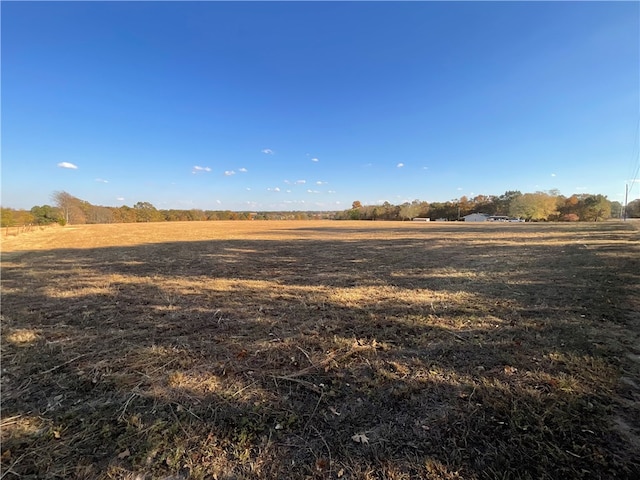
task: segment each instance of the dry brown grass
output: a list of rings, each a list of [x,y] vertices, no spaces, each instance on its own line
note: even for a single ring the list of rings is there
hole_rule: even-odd
[[[481,225],[362,222],[211,222],[83,226],[44,230],[6,239],[2,243],[2,478],[251,479],[293,478],[380,479],[464,479],[639,478],[640,420],[640,260],[639,233],[626,223]]]

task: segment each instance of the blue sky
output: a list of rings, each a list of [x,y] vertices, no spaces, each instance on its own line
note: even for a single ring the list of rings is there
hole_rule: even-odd
[[[62,189],[94,204],[117,206],[146,200],[157,207],[245,210],[342,210],[356,200],[369,204],[387,201],[396,204],[411,200],[442,201],[467,196],[559,189],[562,194],[601,193],[621,202],[625,183],[633,178],[637,166],[640,111],[640,7],[639,3],[369,2],[229,2],[91,2],[2,2],[2,205],[21,209],[50,202],[51,192]],[[631,198],[640,197],[640,184],[632,183]]]

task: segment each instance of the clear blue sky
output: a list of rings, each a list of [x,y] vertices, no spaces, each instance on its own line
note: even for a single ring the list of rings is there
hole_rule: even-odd
[[[3,1],[2,8],[2,205],[21,209],[50,202],[51,192],[62,189],[94,204],[115,206],[147,200],[157,207],[247,210],[346,209],[356,199],[368,205],[386,200],[395,204],[408,200],[444,201],[468,195],[559,189],[562,194],[601,193],[619,201],[638,164],[640,105],[640,6],[638,2],[393,3],[97,2],[41,3]],[[634,183],[631,198],[640,196],[640,184]]]

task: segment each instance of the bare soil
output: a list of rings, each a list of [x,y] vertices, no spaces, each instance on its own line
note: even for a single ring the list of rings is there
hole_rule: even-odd
[[[79,226],[41,230],[2,239],[2,479],[275,479],[640,479],[640,236],[631,223],[565,224],[422,224],[382,222],[288,222],[206,222]]]

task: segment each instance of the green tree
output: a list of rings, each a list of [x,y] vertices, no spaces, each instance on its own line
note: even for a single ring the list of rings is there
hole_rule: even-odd
[[[627,218],[640,218],[640,199],[636,199],[628,203],[626,207],[626,214]]]
[[[14,225],[14,210],[10,208],[6,208],[2,207],[0,209],[0,223],[2,227],[9,227]]]
[[[599,194],[597,195],[588,195],[583,198],[581,212],[582,212],[581,219],[585,221],[593,221],[595,222],[604,220],[611,217],[611,202],[604,196]]]
[[[135,214],[137,222],[152,222],[165,220],[163,216],[151,203],[147,202],[137,202],[133,207]]]
[[[494,201],[494,213],[497,215],[509,215],[511,204],[513,200],[523,195],[520,191],[516,190],[514,191],[507,191],[496,199]]]
[[[617,219],[622,218],[622,214],[623,206],[620,202],[616,201],[612,201],[611,204],[611,218]]]
[[[53,223],[59,223],[63,222],[63,218],[59,209],[48,205],[44,205],[40,206],[36,206],[32,207],[31,212],[34,218],[34,222],[39,225],[47,225]]]
[[[410,220],[413,218],[418,216],[420,208],[420,203],[416,200],[411,203],[407,202],[400,206],[398,213],[399,217],[403,220]]]

